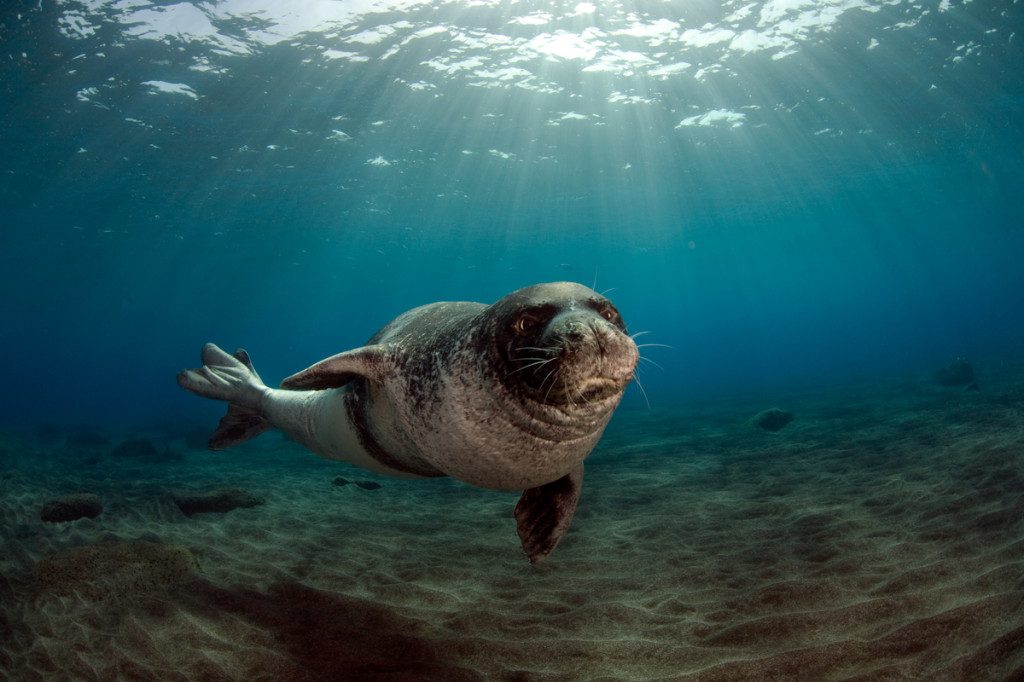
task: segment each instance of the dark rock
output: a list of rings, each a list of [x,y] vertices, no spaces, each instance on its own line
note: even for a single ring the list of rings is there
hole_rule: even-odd
[[[936,372],[933,376],[933,381],[940,386],[951,387],[966,387],[970,390],[977,390],[977,384],[973,367],[970,362],[963,358],[958,358],[944,368]],[[974,389],[970,389],[971,385],[974,385]]]
[[[144,541],[125,542],[119,541],[105,541],[62,551],[41,560],[35,566],[34,575],[36,590],[41,593],[68,596],[75,594],[90,600],[139,597],[180,584],[192,575],[198,564],[191,552],[183,547]]]
[[[93,494],[78,494],[46,502],[41,509],[40,519],[45,522],[66,522],[84,518],[94,518],[102,514],[102,504],[99,497]]]
[[[754,425],[766,431],[773,432],[777,432],[793,421],[794,415],[790,412],[775,408],[771,408],[758,413],[753,419]]]
[[[383,487],[378,483],[371,481],[356,481],[355,484],[359,487],[366,490],[375,490]]]
[[[351,481],[341,476],[337,476],[332,480],[333,485],[340,486],[344,486],[353,483],[360,488],[366,490],[373,490],[380,489],[382,486],[378,483],[371,481]]]
[[[188,517],[198,513],[225,513],[237,508],[248,508],[263,504],[264,499],[239,488],[227,488],[200,494],[174,495],[173,499],[179,508]]]

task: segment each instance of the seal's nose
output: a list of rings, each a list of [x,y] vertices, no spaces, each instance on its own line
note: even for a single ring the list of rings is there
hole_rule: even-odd
[[[581,321],[575,320],[570,322],[564,334],[568,341],[575,344],[583,341],[587,335],[587,325]]]
[[[578,346],[586,340],[591,330],[588,319],[578,312],[572,311],[554,317],[548,328],[555,336],[560,337],[570,346]]]

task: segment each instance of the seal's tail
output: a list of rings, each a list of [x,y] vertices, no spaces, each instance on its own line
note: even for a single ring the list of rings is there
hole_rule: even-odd
[[[243,349],[238,349],[232,356],[210,342],[203,347],[201,358],[202,366],[196,369],[184,370],[177,375],[178,384],[187,390],[204,397],[229,402],[228,410],[209,440],[209,449],[220,450],[253,438],[271,427],[270,421],[260,412],[260,401],[268,389],[254,369],[248,353]]]

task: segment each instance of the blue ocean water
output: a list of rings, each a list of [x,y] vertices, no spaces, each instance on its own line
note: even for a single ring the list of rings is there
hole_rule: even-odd
[[[5,3],[0,24],[1,272],[5,393],[0,420],[12,427],[48,420],[137,425],[156,418],[216,414],[175,387],[174,371],[193,364],[201,342],[247,347],[266,379],[276,380],[326,355],[362,344],[381,325],[409,307],[437,300],[493,301],[512,290],[535,282],[571,280],[610,290],[631,329],[672,347],[646,353],[660,365],[640,375],[652,403],[925,372],[959,355],[989,364],[1020,355],[1024,326],[1022,103],[1021,7],[1018,2],[873,2],[869,0],[743,3],[313,2],[118,3],[96,2]],[[635,388],[625,406],[646,407]]]
[[[1024,217],[1024,4],[1017,0],[433,0],[34,0],[0,5],[0,679],[265,680],[381,679],[507,680],[1024,679]],[[314,456],[271,432],[221,454],[204,447],[224,408],[180,390],[175,373],[198,364],[202,343],[245,348],[270,386],[321,358],[361,345],[397,314],[430,301],[492,301],[529,284],[569,280],[606,292],[643,346],[639,372],[587,466],[578,509],[556,552],[536,566],[525,560],[516,531],[517,491],[481,490],[448,478],[401,481]]]

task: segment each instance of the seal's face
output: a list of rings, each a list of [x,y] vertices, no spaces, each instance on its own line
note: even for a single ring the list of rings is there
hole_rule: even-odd
[[[608,299],[588,288],[575,283],[553,283],[533,286],[513,293],[492,306],[496,347],[502,382],[511,391],[529,400],[565,408],[603,406],[614,407],[634,373],[639,356],[636,345],[626,332],[626,328],[618,311]]]

